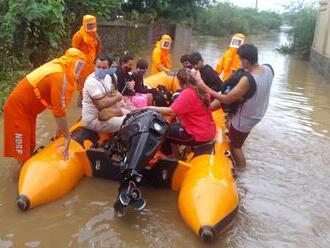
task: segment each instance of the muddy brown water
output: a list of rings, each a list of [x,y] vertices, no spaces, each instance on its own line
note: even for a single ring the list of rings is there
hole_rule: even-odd
[[[262,122],[254,128],[244,147],[247,159],[247,168],[241,172],[237,181],[240,198],[240,210],[231,228],[208,247],[329,247],[330,239],[330,198],[328,194],[330,187],[330,85],[305,61],[279,53],[273,50],[286,40],[286,35],[281,33],[251,37],[250,41],[259,46],[260,62],[273,64],[275,75],[268,112]],[[205,247],[181,220],[177,207],[177,193],[167,190],[161,190],[145,187],[143,193],[148,202],[146,208],[140,212],[129,211],[126,217],[122,219],[116,218],[112,207],[117,191],[118,183],[92,178],[83,178],[74,190],[63,198],[24,213],[18,210],[15,204],[17,188],[17,178],[12,179],[11,170],[15,163],[12,159],[3,159],[3,122],[1,118],[0,127],[0,165],[0,247],[192,247]],[[206,62],[213,66],[228,44],[228,39],[210,37],[196,37],[184,44],[177,44],[172,52],[175,67],[179,66],[178,59],[185,52],[200,50]],[[45,112],[38,120],[37,136],[39,145],[47,143],[55,130],[54,122],[50,113]],[[69,119],[72,124],[79,116],[79,112],[74,106],[69,109]],[[147,51],[144,56],[149,59],[151,51]]]

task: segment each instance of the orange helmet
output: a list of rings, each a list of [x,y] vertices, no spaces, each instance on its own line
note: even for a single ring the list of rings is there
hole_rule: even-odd
[[[97,28],[97,26],[96,17],[91,15],[85,15],[83,18],[83,25],[85,32],[96,32]]]
[[[244,42],[246,38],[246,36],[240,33],[237,33],[233,35],[230,45],[230,47],[235,48],[239,48],[239,46],[241,46]]]
[[[161,48],[164,49],[170,50],[168,49],[170,49],[172,40],[170,36],[166,34],[162,35],[160,42],[161,44]]]

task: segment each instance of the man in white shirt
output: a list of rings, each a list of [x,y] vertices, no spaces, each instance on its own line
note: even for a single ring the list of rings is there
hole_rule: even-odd
[[[82,120],[83,126],[94,131],[99,132],[111,133],[118,131],[128,111],[126,106],[122,99],[122,95],[116,90],[116,75],[114,74],[110,77],[112,61],[106,56],[99,55],[95,61],[95,72],[88,76],[85,82],[83,90],[82,113]],[[103,112],[112,113],[105,118],[101,116]]]

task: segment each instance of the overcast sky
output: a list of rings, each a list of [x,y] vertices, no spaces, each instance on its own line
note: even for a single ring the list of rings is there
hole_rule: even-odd
[[[292,1],[290,0],[258,0],[258,8],[259,10],[263,10],[282,11],[283,9],[283,5],[286,4],[287,4]],[[255,7],[256,0],[217,0],[220,2],[230,2],[234,4],[235,5],[242,7]],[[320,1],[318,0],[304,0],[304,2],[309,3],[317,3]]]

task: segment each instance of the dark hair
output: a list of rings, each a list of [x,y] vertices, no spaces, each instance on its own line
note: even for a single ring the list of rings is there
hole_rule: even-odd
[[[112,65],[113,61],[113,59],[106,55],[103,54],[99,55],[95,58],[94,63],[95,65],[97,60],[104,61],[108,61],[108,66],[110,67]]]
[[[192,88],[196,91],[196,93],[202,102],[206,109],[207,108],[208,110],[210,103],[207,93],[197,84],[197,82],[193,76],[185,69],[180,69],[177,74],[177,77],[181,86],[185,86],[186,85]]]
[[[137,68],[145,70],[148,68],[148,63],[145,59],[142,59],[138,60],[138,61],[136,65],[136,69]]]
[[[182,63],[186,62],[190,62],[190,58],[189,54],[184,54],[186,55],[182,55],[180,59],[181,64]]]
[[[130,53],[126,53],[120,57],[119,60],[119,64],[122,65],[124,63],[126,63],[130,60],[134,60],[134,59],[133,55],[129,54]]]
[[[251,65],[258,63],[258,52],[257,47],[251,44],[243,44],[238,48],[237,52],[240,58],[246,59]]]
[[[200,53],[199,52],[196,52],[192,53],[189,57],[189,61],[192,65],[196,65],[200,62],[198,61],[203,61],[203,59]]]

